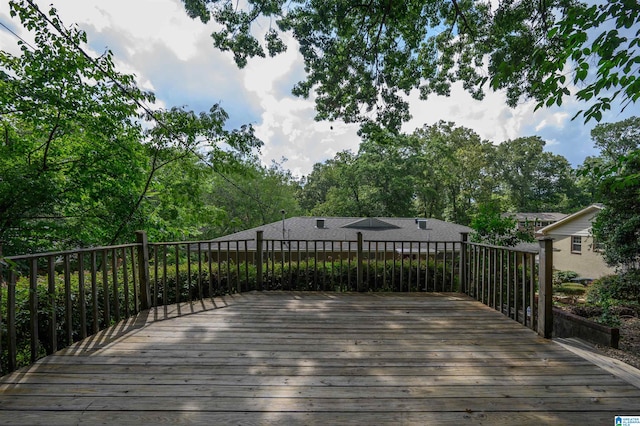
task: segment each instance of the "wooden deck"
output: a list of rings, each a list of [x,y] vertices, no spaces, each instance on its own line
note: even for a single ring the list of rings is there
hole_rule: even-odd
[[[367,424],[424,424],[611,425],[615,415],[640,415],[640,389],[634,386],[483,305],[458,294],[338,294],[316,293],[248,293],[215,300],[213,305],[182,307],[182,317],[156,321],[153,310],[0,379],[0,424],[243,424]]]

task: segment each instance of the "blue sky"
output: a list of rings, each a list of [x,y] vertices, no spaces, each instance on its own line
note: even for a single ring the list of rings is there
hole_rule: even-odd
[[[195,111],[207,111],[214,103],[220,103],[230,116],[228,127],[251,123],[264,144],[260,155],[265,164],[287,158],[284,166],[298,176],[310,173],[314,163],[324,161],[344,149],[358,150],[357,126],[343,123],[316,122],[313,101],[297,98],[290,94],[292,86],[304,76],[302,60],[293,42],[286,53],[275,58],[252,59],[244,70],[239,70],[228,53],[219,52],[214,48],[210,37],[214,24],[205,25],[187,17],[179,0],[109,0],[49,0],[37,2],[44,11],[53,3],[66,25],[76,23],[87,32],[90,48],[96,56],[108,48],[114,52],[116,63],[121,71],[135,74],[141,87],[155,92],[160,107],[184,106]],[[482,102],[473,100],[460,86],[455,86],[450,97],[432,97],[427,101],[419,100],[416,92],[409,96],[413,119],[402,128],[406,133],[441,120],[451,121],[474,130],[483,138],[496,143],[523,136],[540,135],[547,143],[546,150],[565,156],[573,166],[580,165],[587,155],[598,155],[589,136],[595,122],[583,123],[583,119],[570,120],[577,111],[586,107],[570,99],[565,100],[563,106],[535,111],[532,101],[509,109],[502,93],[489,93]],[[615,122],[640,113],[640,105],[628,106],[624,113],[615,110],[604,116],[602,122]],[[16,53],[16,39],[4,29],[0,29],[0,49]],[[20,32],[18,24],[9,17],[7,5],[3,1],[0,5],[0,20]]]

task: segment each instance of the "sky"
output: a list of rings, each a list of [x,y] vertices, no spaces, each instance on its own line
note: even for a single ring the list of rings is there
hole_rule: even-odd
[[[337,152],[348,149],[357,152],[360,140],[357,135],[358,125],[339,122],[319,122],[314,120],[315,113],[313,99],[298,98],[290,94],[294,84],[304,78],[304,66],[293,39],[287,52],[276,57],[250,59],[246,68],[238,70],[230,53],[214,49],[210,36],[215,24],[204,24],[187,16],[180,0],[49,0],[37,2],[44,11],[53,3],[66,26],[75,23],[87,33],[90,51],[97,56],[108,49],[113,50],[118,71],[135,74],[140,87],[155,92],[158,107],[182,106],[196,112],[207,111],[215,104],[220,104],[230,116],[226,127],[236,128],[244,124],[252,124],[258,137],[264,142],[259,156],[265,164],[286,159],[283,166],[299,177],[310,173],[314,164],[332,158]],[[534,111],[534,102],[525,102],[514,108],[507,107],[503,93],[489,92],[483,101],[475,101],[458,85],[453,87],[450,97],[434,96],[420,101],[416,90],[409,97],[413,118],[403,126],[403,132],[410,133],[417,128],[444,120],[472,129],[482,138],[497,144],[510,139],[537,135],[546,141],[546,150],[563,156],[575,167],[581,164],[586,156],[598,154],[590,137],[590,131],[597,123],[572,118],[578,110],[587,108],[571,99],[566,99],[562,106]],[[29,38],[17,20],[9,17],[7,1],[0,1],[0,21],[22,36]],[[616,122],[640,113],[640,104],[632,104],[622,113],[615,109],[604,116],[601,122]],[[0,26],[0,49],[14,53],[18,52],[15,37]]]

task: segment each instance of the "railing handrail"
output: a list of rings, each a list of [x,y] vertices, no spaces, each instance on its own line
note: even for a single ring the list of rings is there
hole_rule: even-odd
[[[34,258],[40,258],[57,257],[82,253],[89,253],[95,251],[114,250],[118,249],[136,247],[140,246],[140,243],[128,243],[118,245],[108,246],[88,247],[62,251],[37,253],[20,255],[4,256],[0,257],[0,259],[11,261],[17,261],[28,260]]]
[[[530,249],[524,248],[519,248],[511,246],[503,246],[493,245],[475,242],[468,241],[464,243],[470,246],[479,246],[494,249],[507,250],[507,251],[523,253],[535,254],[539,254],[541,248],[535,248],[537,249],[531,248]]]
[[[209,239],[207,240],[185,241],[158,242],[149,242],[148,244],[151,246],[176,245],[188,245],[211,244],[232,242],[236,242],[255,241],[255,238],[251,238],[249,239],[242,239],[220,240],[213,240]]]
[[[456,244],[460,244],[460,241],[442,240],[426,240],[422,241],[400,240],[376,240],[378,239],[371,240],[363,239],[363,243],[391,243],[420,244],[439,243]],[[273,241],[277,242],[282,241],[282,242],[295,241],[322,242],[328,243],[333,242],[353,243],[357,243],[357,240],[335,239],[324,239],[320,240],[316,239],[306,239],[288,238],[284,239],[280,238],[263,238],[263,241]],[[238,240],[216,240],[211,242],[226,242],[245,241],[243,238]],[[255,241],[255,239],[246,239],[246,241]]]

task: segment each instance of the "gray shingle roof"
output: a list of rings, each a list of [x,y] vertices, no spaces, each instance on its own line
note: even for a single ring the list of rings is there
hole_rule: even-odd
[[[434,219],[427,219],[426,229],[420,229],[415,218],[366,218],[344,217],[326,217],[322,228],[317,228],[317,217],[291,217],[284,220],[284,237],[288,240],[331,241],[357,241],[357,233],[362,232],[364,241],[395,241],[416,242],[420,241],[457,242],[461,241],[461,233],[472,231],[469,227]],[[279,240],[283,238],[283,221],[278,221],[269,224],[217,238],[212,241],[221,241],[255,239],[257,230],[262,230],[264,234],[264,239],[272,239]]]
[[[533,221],[558,221],[569,215],[557,212],[534,212],[528,213],[518,212],[516,213],[504,213],[503,216],[515,218],[518,221],[526,221],[524,220]]]

